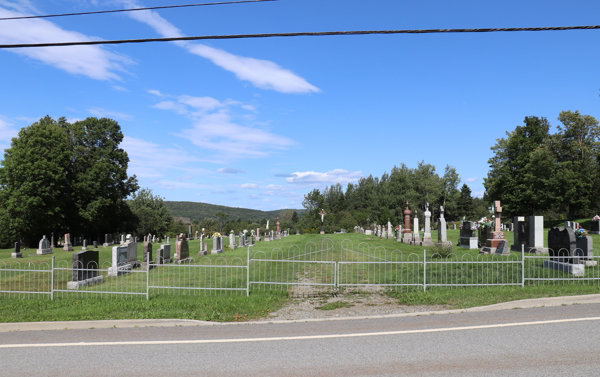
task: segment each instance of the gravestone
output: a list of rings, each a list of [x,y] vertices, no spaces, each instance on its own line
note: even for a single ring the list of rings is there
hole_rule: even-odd
[[[507,245],[507,241],[506,240],[502,240],[498,245],[496,248],[496,254],[505,254],[509,252],[505,250],[509,247]]]
[[[408,205],[408,201],[405,201],[405,208],[403,212],[404,216],[404,233],[402,241],[404,243],[410,244],[412,242],[411,219],[412,212],[409,208]]]
[[[587,266],[596,266],[597,262],[593,258],[593,240],[591,236],[585,236],[581,237],[576,237],[576,249],[575,251],[576,255],[581,256],[580,263],[584,263]]]
[[[176,242],[176,253],[175,257],[176,261],[180,263],[181,262],[187,260],[189,257],[189,253],[188,242],[185,238],[184,234],[182,233],[181,233]]]
[[[127,253],[128,263],[132,265],[133,268],[140,266],[140,262],[137,259],[137,242],[133,242],[123,247],[127,247]]]
[[[529,240],[528,236],[528,232],[529,223],[525,221],[525,217],[521,216],[514,216],[513,219],[513,244],[511,247],[511,251],[522,251],[522,245],[527,248]]]
[[[64,234],[64,238],[63,251],[73,251],[72,243],[71,242],[69,233]]]
[[[23,256],[20,250],[20,243],[18,240],[14,245],[14,251],[11,255],[12,258],[23,258]]]
[[[112,249],[112,267],[108,268],[108,277],[114,277],[130,273],[133,268],[133,264],[129,263],[129,246],[113,246]]]
[[[169,244],[164,244],[160,246],[160,248],[157,253],[156,263],[158,264],[162,264],[171,263],[170,252],[171,245]]]
[[[82,287],[103,282],[104,280],[104,276],[98,273],[99,265],[99,251],[95,250],[88,250],[72,254],[72,281],[67,282],[67,289],[72,290],[77,290]]]
[[[112,235],[109,234],[105,234],[105,241],[103,245],[103,247],[113,246],[113,240]]]
[[[422,246],[426,246],[433,245],[433,243],[431,233],[431,225],[430,223],[431,213],[429,210],[429,204],[427,201],[426,206],[426,210],[424,214],[425,218],[425,223],[423,239],[421,243],[419,244]]]
[[[50,248],[54,248],[55,246],[55,244],[54,235],[52,231],[51,236],[51,241]]]
[[[437,244],[440,245],[444,245],[449,243],[447,239],[447,229],[446,222],[444,216],[444,207],[440,205],[440,217],[438,220],[437,232],[438,234],[438,240]]]
[[[473,224],[469,221],[464,221],[461,229],[460,230],[460,247],[470,249],[478,249],[478,238],[474,236],[474,232],[472,228]]]
[[[37,256],[38,255],[44,255],[51,254],[53,253],[48,240],[45,235],[44,235],[42,239],[39,243],[39,247],[36,251]]]
[[[392,239],[393,237],[392,229],[392,225],[389,219],[388,218],[387,227],[387,237],[388,239]]]
[[[123,234],[121,234],[120,243],[120,245],[124,245],[125,241],[125,235]]]
[[[481,252],[484,253],[499,254],[496,249],[500,243],[500,242],[505,241],[504,236],[504,232],[501,231],[501,214],[503,210],[500,204],[500,201],[495,201],[494,204],[495,213],[494,224],[494,231],[490,233],[492,237],[486,240],[486,246],[481,249]],[[510,251],[506,246],[503,250],[504,255],[509,255]]]
[[[98,248],[98,244],[97,241],[93,241],[93,248]]]
[[[234,251],[236,248],[236,237],[232,229],[229,236],[229,245]],[[240,247],[243,246],[241,242],[241,237],[240,240]]]
[[[544,221],[543,216],[529,216],[528,233],[528,248],[524,248],[528,252],[538,254],[544,254],[548,252],[547,248],[544,247]]]
[[[544,267],[566,272],[575,276],[583,276],[585,266],[577,255],[576,251],[577,247],[576,237],[571,227],[554,227],[549,230],[548,235],[548,251],[551,258],[544,261]]]
[[[479,247],[483,247],[486,243],[487,239],[491,238],[492,236],[492,227],[490,226],[484,225],[480,225],[478,231],[478,245]]]
[[[87,243],[87,239],[84,239],[83,241],[83,245],[81,251],[86,251],[88,250]]]
[[[298,230],[296,230],[296,235],[300,235],[300,231]]]
[[[148,237],[148,242],[143,243],[143,259],[142,268],[143,270],[147,270],[152,268],[152,262],[153,258],[152,249],[152,244],[151,239],[152,238]]]
[[[411,244],[416,245],[420,244],[421,241],[419,229],[419,220],[415,213],[417,212],[415,209],[414,213],[413,224],[413,229],[412,240]]]

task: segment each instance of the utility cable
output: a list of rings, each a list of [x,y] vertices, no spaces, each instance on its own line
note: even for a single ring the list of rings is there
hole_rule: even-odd
[[[89,45],[123,44],[136,43],[161,42],[209,40],[239,39],[280,37],[317,36],[339,36],[362,35],[385,34],[423,34],[446,33],[475,33],[498,32],[550,31],[583,30],[589,30],[600,29],[600,25],[589,25],[587,26],[538,27],[508,28],[490,28],[468,29],[423,29],[401,30],[381,30],[359,31],[345,31],[311,32],[277,33],[254,34],[214,35],[182,37],[156,38],[94,41],[66,42],[56,42],[25,44],[4,44],[0,45],[0,49],[13,48],[54,47]]]
[[[121,9],[115,10],[95,11],[74,13],[56,14],[49,15],[27,16],[12,17],[0,18],[0,21],[11,20],[29,19],[46,18],[57,17],[72,16],[87,15],[111,13],[138,11],[149,10],[166,9],[190,7],[236,4],[245,3],[252,3],[272,1],[277,1],[275,0],[240,0],[236,1],[231,1],[207,3],[188,4],[176,5],[162,6],[139,8]]]

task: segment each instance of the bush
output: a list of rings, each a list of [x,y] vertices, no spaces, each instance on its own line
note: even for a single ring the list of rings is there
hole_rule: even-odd
[[[448,258],[453,251],[451,242],[446,244],[436,244],[429,249],[432,258]]]

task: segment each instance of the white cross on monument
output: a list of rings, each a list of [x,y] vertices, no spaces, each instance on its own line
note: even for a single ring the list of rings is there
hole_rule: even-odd
[[[324,217],[326,214],[324,210],[325,209],[322,209],[319,214],[320,214],[321,218],[321,219],[322,224],[324,220]]]

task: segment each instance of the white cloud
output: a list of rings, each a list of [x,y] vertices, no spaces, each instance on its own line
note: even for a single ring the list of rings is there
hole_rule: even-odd
[[[122,87],[123,86],[114,85],[112,88],[117,91],[122,92],[128,92],[130,91],[126,88]]]
[[[256,107],[252,105],[243,105],[240,107],[246,110],[252,111],[256,111]]]
[[[221,168],[217,169],[217,172],[228,174],[236,174],[245,173],[245,171],[238,169],[237,169],[225,167],[223,168]]]
[[[244,183],[246,184],[242,184],[240,187],[244,189],[254,189],[258,187],[258,185],[257,184],[249,183]]]
[[[293,177],[289,177],[285,179],[286,182],[296,184],[334,184],[336,183],[345,184],[358,181],[362,176],[362,171],[350,172],[343,169],[336,169],[325,173],[311,171],[303,172],[297,172],[293,173]]]
[[[17,136],[19,131],[16,127],[10,123],[1,119],[0,120],[0,144],[4,144],[4,142],[9,142],[12,138]]]
[[[78,122],[83,120],[79,118],[78,118],[67,118],[67,122],[72,124]]]
[[[147,92],[150,94],[160,97],[164,97],[164,93],[163,95],[160,91],[156,90],[148,90]]]
[[[116,72],[126,72],[122,64],[133,64],[132,60],[124,56],[109,51],[99,46],[71,46],[69,47],[57,47],[14,49],[6,50],[15,53],[39,61],[76,75],[83,75],[96,80],[122,80]],[[79,41],[90,41],[99,39],[78,32],[66,30],[47,20],[41,19],[27,19],[15,21],[5,21],[11,24],[0,28],[0,43],[8,44]],[[29,15],[23,12],[34,12],[35,10],[27,1],[18,3],[7,1],[0,1],[0,17],[13,17]],[[18,12],[8,10],[8,6]]]
[[[129,120],[133,119],[133,116],[124,113],[111,111],[101,108],[91,108],[86,110],[91,114],[96,117],[103,118],[113,118],[123,120]]]
[[[216,65],[235,74],[241,80],[250,82],[258,88],[275,90],[284,93],[303,93],[320,92],[320,89],[311,84],[291,71],[283,68],[275,63],[270,61],[234,55],[226,51],[201,44],[196,44],[183,41],[173,42],[191,53],[210,60]],[[155,12],[151,11],[138,11],[136,12],[128,12],[128,16],[153,28],[156,32],[164,37],[179,37],[186,36],[179,29]],[[130,0],[121,0],[127,7],[142,7],[138,2]]]
[[[184,149],[167,148],[155,143],[132,137],[126,135],[120,146],[127,152],[130,159],[129,168],[129,174],[135,174],[139,177],[152,178],[156,178],[164,176],[169,171],[183,171],[196,174],[207,174],[211,171],[198,167],[207,161],[191,155]],[[167,181],[161,181],[162,187],[172,187],[179,184],[172,184]]]
[[[270,184],[265,187],[270,190],[281,191],[285,190],[285,187],[280,185]]]
[[[198,109],[208,110],[212,110],[219,107],[221,107],[224,105],[219,101],[210,97],[195,97],[184,95],[179,97],[179,102]]]
[[[472,183],[478,180],[478,178],[474,177],[472,178],[468,178],[463,181],[466,183]]]
[[[188,114],[188,111],[184,105],[177,103],[173,101],[162,101],[152,107],[163,110],[172,110],[179,114]]]
[[[233,190],[227,190],[220,189],[216,190],[214,190],[210,193],[214,194],[221,195],[226,195],[235,193],[235,191]]]
[[[251,157],[266,157],[272,152],[278,150],[283,150],[295,144],[293,140],[261,129],[237,124],[232,121],[231,115],[224,112],[220,112],[205,115],[196,120],[192,128],[182,130],[179,135],[188,139],[195,145],[204,148],[215,150],[230,158]]]

